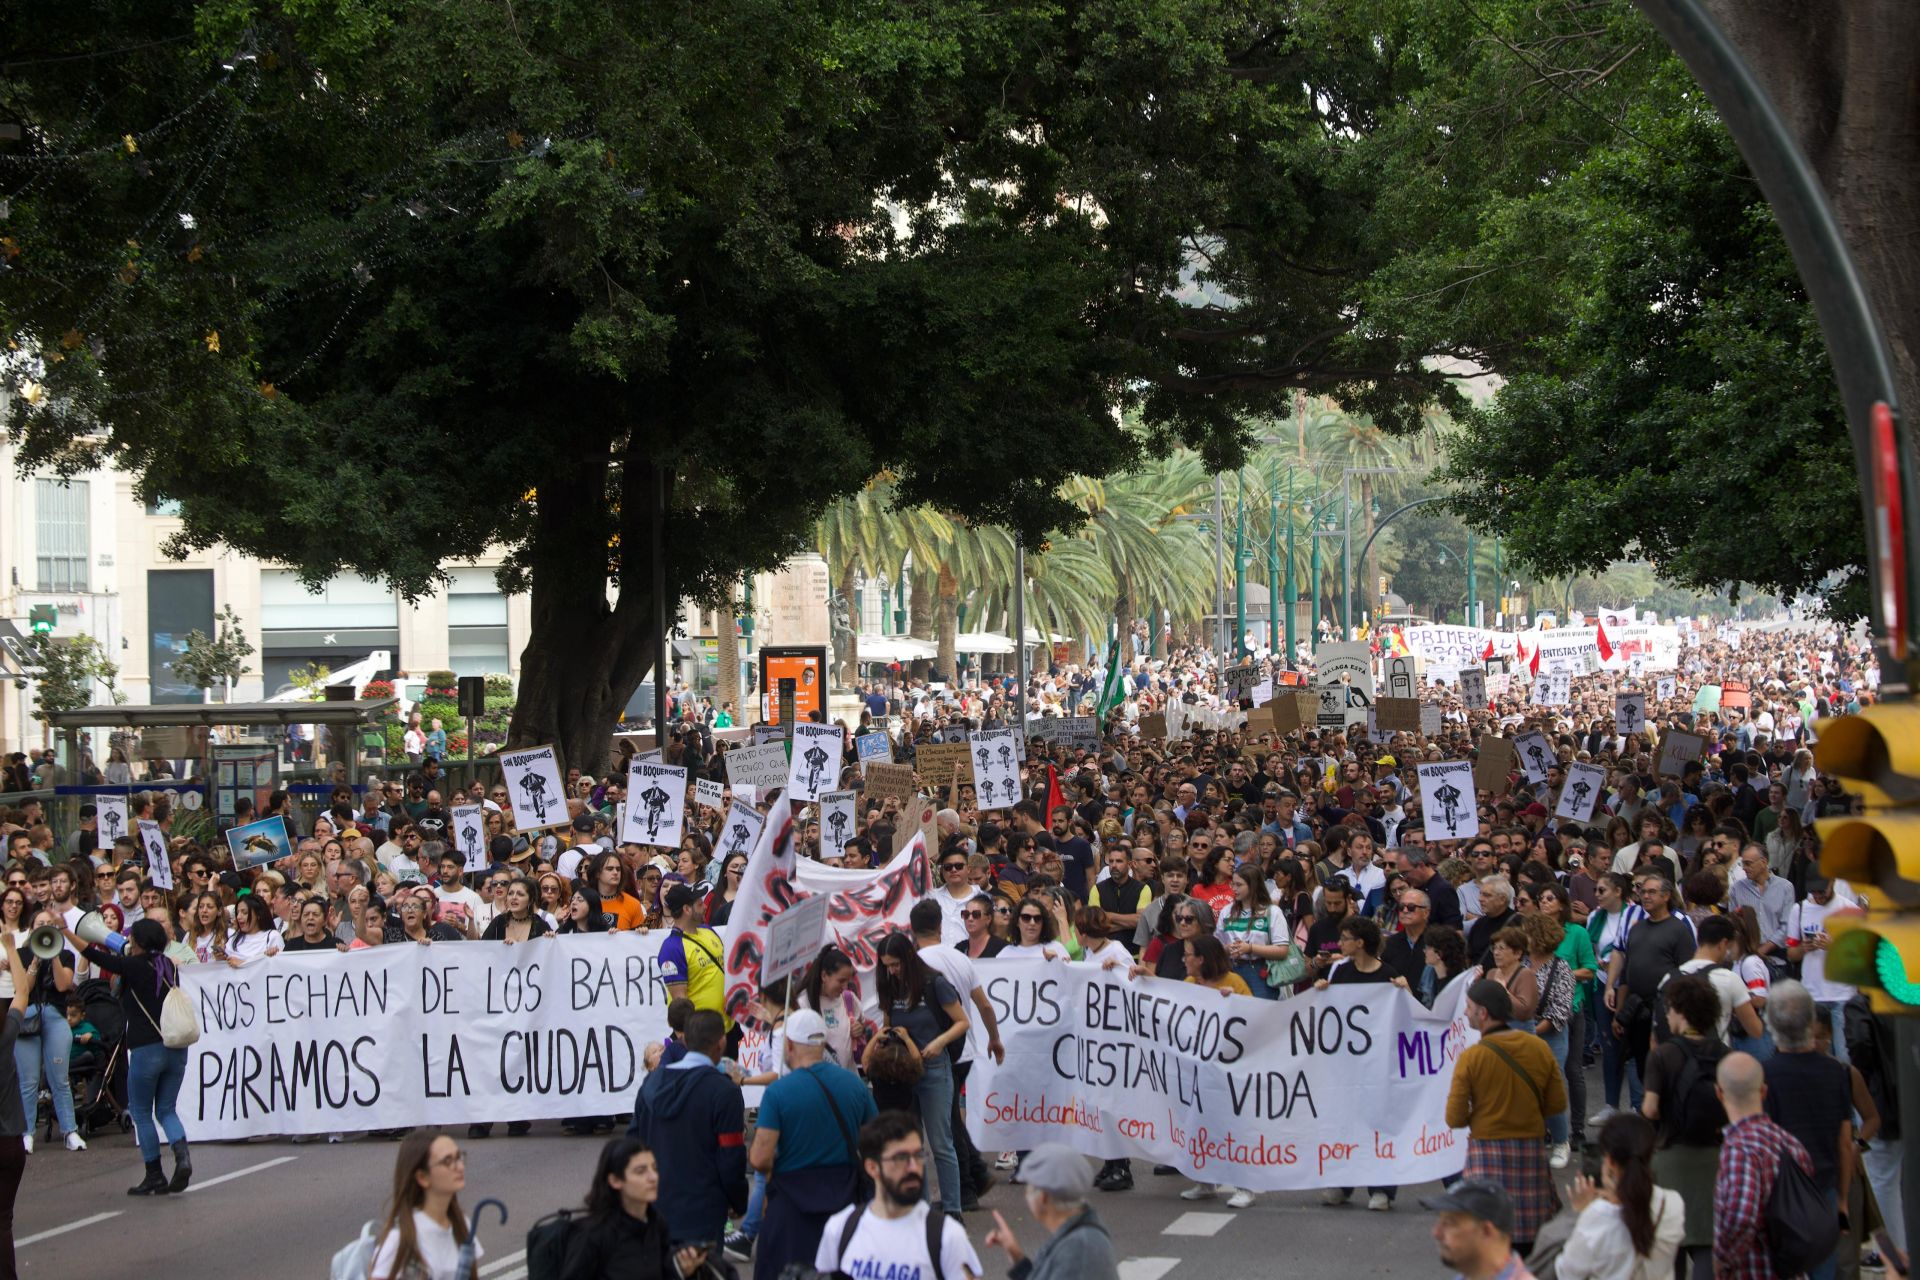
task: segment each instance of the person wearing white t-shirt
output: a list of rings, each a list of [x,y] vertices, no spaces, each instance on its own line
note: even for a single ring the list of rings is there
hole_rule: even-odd
[[[841,1210],[827,1221],[813,1264],[819,1272],[904,1280],[933,1280],[936,1274],[951,1280],[979,1280],[984,1271],[961,1223],[945,1214],[936,1214],[922,1196],[929,1153],[922,1141],[917,1120],[903,1112],[884,1112],[861,1127],[857,1142],[863,1165],[876,1190],[872,1201]],[[937,1271],[931,1254],[936,1240],[940,1255]]]
[[[961,911],[966,903],[981,895],[980,890],[967,879],[967,854],[956,846],[942,854],[938,864],[942,882],[926,899],[938,904],[942,912],[941,941],[948,949],[964,941],[967,935]]]
[[[435,895],[442,904],[441,919],[459,929],[469,937],[477,936],[479,931],[478,920],[484,904],[479,894],[463,884],[465,861],[458,853],[447,851],[438,860],[439,881],[434,890]]]
[[[1830,943],[1825,921],[1836,912],[1862,909],[1863,904],[1845,880],[1830,880],[1810,872],[1806,879],[1807,898],[1790,909],[1786,939],[1788,959],[1802,964],[1801,980],[1833,1028],[1833,1055],[1842,1062],[1848,1062],[1844,1031],[1844,1006],[1856,993],[1856,987],[1825,978],[1825,953]]]
[[[1725,1042],[1731,1025],[1737,1023],[1743,1034],[1757,1041],[1765,1031],[1744,979],[1731,967],[1739,926],[1728,916],[1709,916],[1697,924],[1697,947],[1694,958],[1678,967],[1681,974],[1704,972],[1720,1001],[1721,1010],[1715,1036]]]
[[[453,1138],[427,1130],[415,1130],[403,1140],[398,1150],[394,1196],[383,1225],[370,1272],[371,1280],[397,1280],[418,1275],[427,1280],[458,1280],[461,1275],[460,1254],[467,1232],[467,1219],[456,1197],[466,1184],[465,1156]],[[474,1262],[484,1255],[484,1248],[474,1240]]]

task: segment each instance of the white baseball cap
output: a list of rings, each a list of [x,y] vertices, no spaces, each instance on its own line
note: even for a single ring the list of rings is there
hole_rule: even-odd
[[[811,1046],[824,1046],[827,1042],[827,1027],[821,1015],[813,1010],[801,1009],[788,1014],[784,1024],[785,1038],[792,1043]]]

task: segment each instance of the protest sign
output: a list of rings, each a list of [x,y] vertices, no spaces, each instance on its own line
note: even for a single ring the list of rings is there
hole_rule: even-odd
[[[831,897],[827,894],[817,893],[798,901],[772,916],[768,923],[766,953],[761,965],[760,984],[764,986],[803,971],[818,953],[823,943]]]
[[[725,785],[734,799],[751,805],[757,802],[759,788],[749,783],[741,781],[728,781]]]
[[[1644,731],[1647,722],[1646,707],[1646,694],[1642,692],[1616,693],[1614,718],[1617,732],[1623,736]]]
[[[1013,732],[1005,729],[984,729],[973,732],[970,737],[969,746],[975,766],[974,775],[979,807],[983,811],[1007,808],[1018,802],[1020,795],[1019,775],[1021,759],[1017,752]]]
[[[1073,748],[1097,751],[1100,744],[1099,726],[1096,718],[1090,716],[1060,717],[1045,716],[1028,722],[1027,735],[1030,742],[1053,742]]]
[[[1375,691],[1370,648],[1366,643],[1335,642],[1317,646],[1314,652],[1316,687],[1322,691],[1318,720],[1322,727],[1335,729],[1365,722],[1365,709],[1373,703]],[[1330,699],[1326,691],[1340,687],[1339,695]]]
[[[1531,730],[1518,735],[1514,743],[1524,772],[1529,782],[1538,785],[1546,782],[1549,767],[1557,761],[1556,752],[1544,733],[1538,730]]]
[[[1455,1174],[1465,1165],[1466,1132],[1447,1127],[1445,1114],[1454,1061],[1474,1037],[1465,1022],[1465,982],[1456,980],[1442,991],[1433,1010],[1387,984],[1339,986],[1278,1002],[1231,996],[1156,977],[1132,981],[1092,964],[996,959],[975,962],[1005,1045],[1004,1062],[981,1054],[968,1081],[967,1130],[980,1150],[1030,1149],[1046,1142],[1063,1142],[1087,1156],[1168,1164],[1201,1182],[1268,1191],[1344,1185],[1403,1185]]]
[[[1465,761],[1421,762],[1418,771],[1426,836],[1429,841],[1466,839],[1477,835],[1480,829],[1473,774],[1473,765]]]
[[[1663,701],[1670,700],[1675,697],[1677,688],[1677,680],[1673,677],[1661,677],[1656,680],[1656,697]]]
[[[1248,712],[1244,726],[1245,733],[1251,736],[1271,734],[1276,731],[1276,713],[1278,704],[1271,702],[1255,707],[1252,711]]]
[[[960,772],[960,782],[973,782],[973,761],[966,741],[920,744],[916,749],[916,766],[928,787],[945,787],[952,781],[956,770]]]
[[[1261,681],[1262,673],[1258,667],[1243,664],[1226,667],[1222,673],[1224,686],[1227,698],[1236,704],[1242,700],[1251,700],[1253,688]]]
[[[1634,653],[1629,656],[1628,663],[1629,674],[1637,680],[1646,674],[1648,655],[1644,653]]]
[[[763,817],[752,804],[742,801],[736,794],[715,841],[715,857],[723,860],[736,854],[750,854],[763,826]]]
[[[784,743],[787,735],[784,728],[778,724],[757,724],[752,726],[750,735],[753,745],[764,745],[777,742]]]
[[[1383,696],[1376,700],[1373,709],[1377,714],[1376,722],[1379,729],[1390,734],[1396,732],[1416,732],[1420,731],[1421,707],[1417,697]]]
[[[1662,736],[1656,766],[1656,774],[1661,777],[1677,779],[1682,777],[1685,766],[1701,758],[1708,740],[1705,735],[1677,729],[1670,729]]]
[[[156,822],[140,820],[137,825],[147,865],[148,877],[156,888],[171,892],[175,884],[169,856],[166,837]]]
[[[866,794],[873,799],[892,797],[904,802],[911,798],[916,792],[913,766],[875,763],[866,767],[865,786]]]
[[[1571,675],[1563,673],[1537,675],[1534,681],[1531,702],[1535,706],[1555,707],[1567,705],[1571,700]]]
[[[95,798],[99,849],[103,855],[107,854],[116,840],[131,831],[128,797],[123,795],[100,795]]]
[[[1168,737],[1168,715],[1156,713],[1142,716],[1139,720],[1139,733],[1142,738],[1148,739],[1163,740]]]
[[[892,758],[892,745],[890,737],[885,732],[873,732],[857,735],[855,739],[856,758],[864,764],[871,761],[890,762]]]
[[[553,746],[545,745],[497,753],[495,758],[500,762],[515,828],[521,832],[566,826],[570,823],[564,785]]]
[[[1722,683],[1720,690],[1720,708],[1725,709],[1749,710],[1752,705],[1748,683],[1735,680],[1727,680]]]
[[[1402,635],[1410,651],[1421,659],[1426,667],[1438,673],[1464,670],[1482,663],[1489,643],[1496,642],[1496,633],[1475,627],[1440,625],[1425,625],[1402,629]]]
[[[1251,694],[1251,699],[1255,707],[1266,705],[1271,702],[1274,696],[1275,685],[1272,678],[1268,677],[1255,685]]]
[[[536,946],[472,941],[459,945],[457,961],[444,947],[405,946],[289,954],[239,968],[206,964],[181,966],[181,984],[195,1008],[203,1035],[189,1050],[179,1110],[197,1141],[227,1141],[262,1136],[620,1113],[631,1108],[645,1044],[666,1034],[666,999],[657,956],[667,932],[633,932],[557,936]]]
[[[1582,762],[1574,762],[1568,765],[1566,779],[1554,809],[1554,816],[1584,823],[1591,822],[1599,799],[1605,788],[1607,772],[1603,766]]]
[[[933,888],[924,826],[915,832],[907,846],[879,871],[846,871],[795,858],[790,801],[784,795],[775,799],[756,843],[728,923],[726,1009],[736,1022],[758,1023],[755,1003],[768,923],[775,914],[812,892],[829,892],[827,939],[846,952],[866,980],[876,962],[878,943],[887,933],[906,928],[912,906]],[[862,990],[872,992],[870,978]],[[930,805],[924,815],[932,823]]]
[[[636,763],[630,766],[627,789],[627,801],[619,839],[623,843],[634,843],[652,847],[678,848],[684,823],[687,776],[686,767]]]
[[[857,835],[856,793],[850,789],[826,793],[821,798],[819,806],[822,840],[822,854],[840,855],[846,843]]]
[[[1420,722],[1420,731],[1427,736],[1437,735],[1442,729],[1443,720],[1441,708],[1437,704],[1423,703],[1420,708],[1419,718]]]
[[[694,796],[697,804],[710,810],[719,811],[725,810],[725,783],[712,779],[701,778],[694,781]]]
[[[464,870],[468,873],[485,872],[491,863],[484,823],[484,807],[478,804],[454,806],[450,812],[454,845],[464,858]]]
[[[732,749],[723,758],[728,779],[733,785],[735,798],[739,800],[741,783],[754,788],[756,797],[760,791],[786,787],[789,768],[784,742],[772,742],[749,747]]]
[[[1417,699],[1421,685],[1418,659],[1411,654],[1390,656],[1385,659],[1385,687],[1381,697],[1411,698]]]
[[[1485,708],[1488,703],[1488,694],[1486,673],[1483,667],[1475,666],[1461,669],[1458,676],[1462,701],[1469,708]]]
[[[277,816],[230,828],[225,835],[235,869],[243,870],[291,856],[293,851],[287,827],[284,818]]]
[[[1479,740],[1474,772],[1476,789],[1498,796],[1508,791],[1512,773],[1518,765],[1518,759],[1512,744],[1506,739],[1491,735],[1483,735]]]
[[[843,733],[837,726],[798,722],[793,727],[792,751],[786,785],[791,800],[814,803],[825,792],[838,784],[844,749]]]
[[[1512,675],[1504,671],[1489,671],[1486,677],[1486,692],[1489,700],[1506,696],[1510,692],[1512,685]]]

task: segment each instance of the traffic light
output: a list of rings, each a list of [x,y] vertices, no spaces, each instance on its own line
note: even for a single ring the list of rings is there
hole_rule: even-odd
[[[29,608],[29,625],[31,633],[37,635],[50,635],[55,627],[57,616],[55,607],[51,605],[36,605]]]
[[[1849,790],[1865,798],[1865,814],[1824,819],[1815,824],[1822,840],[1820,872],[1830,879],[1844,879],[1868,901],[1866,913],[1829,916],[1825,924],[1830,940],[1825,969],[1827,977],[1865,989],[1876,1013],[1920,1012],[1920,704],[1871,706],[1854,715],[1823,720],[1817,726],[1816,762],[1821,771],[1844,779]]]

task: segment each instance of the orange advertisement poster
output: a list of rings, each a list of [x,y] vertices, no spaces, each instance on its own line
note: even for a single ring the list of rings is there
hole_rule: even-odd
[[[760,651],[760,689],[764,723],[780,724],[780,680],[791,679],[794,683],[795,719],[806,722],[814,711],[825,712],[826,649],[820,646],[784,648],[765,648]]]

